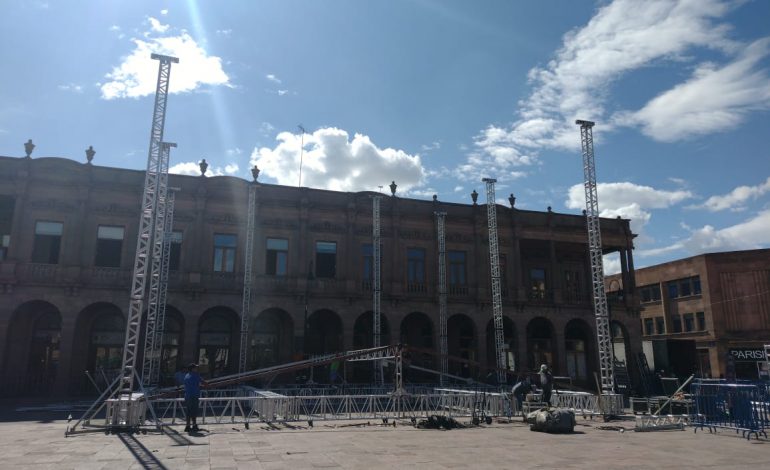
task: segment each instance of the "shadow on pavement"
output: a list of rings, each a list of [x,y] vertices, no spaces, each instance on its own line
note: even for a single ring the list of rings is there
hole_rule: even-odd
[[[118,437],[124,444],[134,457],[139,464],[145,469],[157,469],[164,470],[168,468],[158,460],[156,456],[140,442],[136,439],[134,435],[126,433],[118,433]]]

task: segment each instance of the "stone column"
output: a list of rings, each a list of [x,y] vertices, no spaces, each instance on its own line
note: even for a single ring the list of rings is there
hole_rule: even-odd
[[[554,375],[566,375],[567,371],[566,360],[566,347],[564,330],[565,324],[559,322],[553,323],[554,329],[554,343],[555,354],[554,363],[552,366],[554,370]]]
[[[551,239],[549,242],[549,250],[551,281],[551,287],[554,303],[562,303],[561,276],[561,271],[557,260],[555,242]]]
[[[81,379],[85,372],[73,370],[73,348],[76,337],[76,331],[78,312],[62,312],[61,334],[59,346],[59,356],[60,358],[56,374],[53,391],[53,396],[58,397],[62,397],[71,393],[75,388]],[[89,341],[89,337],[84,340]]]

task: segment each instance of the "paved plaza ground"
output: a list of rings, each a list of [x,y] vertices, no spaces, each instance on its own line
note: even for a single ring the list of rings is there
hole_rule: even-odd
[[[125,435],[86,434],[64,437],[67,422],[61,412],[36,413],[15,411],[11,406],[0,410],[0,469],[125,469],[129,468],[242,469],[315,469],[319,468],[370,469],[410,468],[429,469],[454,468],[556,468],[560,469],[583,468],[700,468],[761,469],[770,467],[770,441],[764,439],[748,441],[729,431],[712,434],[692,431],[633,432],[634,422],[630,419],[607,423],[579,418],[575,434],[555,435],[532,432],[520,421],[449,430],[415,429],[408,420],[386,427],[380,422],[357,426],[345,421],[315,422],[312,429],[306,424],[271,428],[261,423],[246,431],[242,425],[204,425],[205,431],[194,437],[181,433],[182,427],[173,428],[165,434]],[[608,425],[625,427],[626,432],[599,429]]]

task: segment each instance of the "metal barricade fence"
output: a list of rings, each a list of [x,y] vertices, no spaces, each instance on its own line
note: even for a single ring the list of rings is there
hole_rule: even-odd
[[[753,433],[758,438],[760,434],[767,438],[766,428],[770,427],[770,395],[766,384],[729,383],[717,383],[695,380],[691,389],[697,410],[692,423],[696,432],[698,428],[714,432],[718,429],[732,429],[749,439]]]

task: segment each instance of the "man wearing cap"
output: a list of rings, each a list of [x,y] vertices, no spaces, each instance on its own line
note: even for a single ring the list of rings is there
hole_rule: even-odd
[[[198,365],[192,362],[188,367],[188,371],[184,378],[185,407],[186,409],[186,423],[185,432],[198,432],[197,419],[201,389],[201,385],[205,385],[205,383],[197,371]]]
[[[539,374],[542,390],[542,402],[543,402],[550,406],[550,400],[553,387],[553,377],[547,365],[542,363]]]

